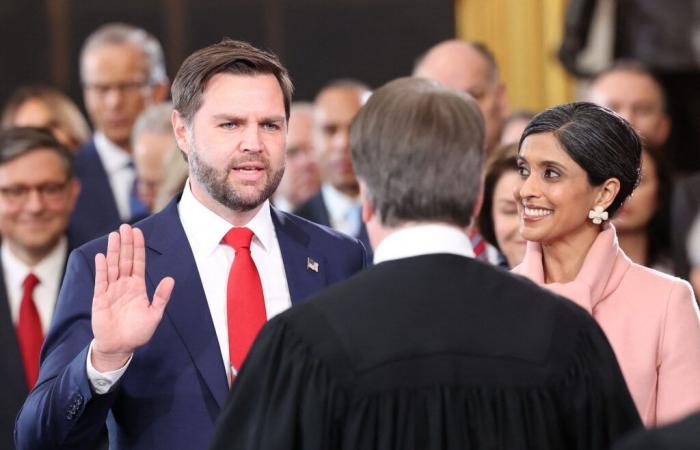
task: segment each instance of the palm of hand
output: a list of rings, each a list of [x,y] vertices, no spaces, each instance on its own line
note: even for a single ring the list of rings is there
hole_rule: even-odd
[[[162,280],[156,289],[152,303],[148,299],[145,280],[145,247],[142,231],[123,224],[118,233],[111,233],[109,237],[107,255],[97,254],[95,262],[96,266],[95,287],[92,310],[92,326],[95,339],[93,350],[101,355],[114,356],[130,355],[134,350],[148,342],[153,335],[160,321],[174,286],[174,280],[168,277]]]

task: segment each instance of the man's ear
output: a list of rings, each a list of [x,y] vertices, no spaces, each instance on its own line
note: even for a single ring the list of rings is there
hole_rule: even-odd
[[[177,145],[186,155],[189,155],[189,147],[188,132],[187,123],[177,110],[173,110],[171,117],[171,122],[172,126]]]
[[[358,180],[360,189],[359,193],[359,197],[361,205],[361,209],[362,219],[364,223],[368,223],[371,219],[372,220],[375,214],[374,207],[369,197],[366,185],[361,179]]]
[[[483,204],[484,196],[484,186],[483,175],[480,183],[479,192],[474,204],[472,212],[470,228],[472,227],[476,227],[476,219],[478,216],[480,211]]]

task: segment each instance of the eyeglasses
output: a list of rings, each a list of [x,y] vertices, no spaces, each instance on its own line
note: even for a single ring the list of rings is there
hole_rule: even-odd
[[[86,90],[92,91],[99,96],[106,96],[110,91],[115,90],[120,94],[133,94],[146,87],[151,86],[148,81],[130,81],[130,82],[108,83],[84,83],[83,86]]]
[[[64,194],[70,180],[62,182],[48,182],[32,186],[23,185],[19,184],[15,185],[0,187],[0,198],[13,206],[18,206],[27,201],[30,192],[36,191],[43,201],[50,202],[55,202],[64,198]]]

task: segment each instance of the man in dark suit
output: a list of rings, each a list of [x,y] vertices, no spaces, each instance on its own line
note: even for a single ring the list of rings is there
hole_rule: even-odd
[[[640,431],[630,436],[614,447],[614,450],[697,450],[700,444],[700,411],[680,421],[655,429]]]
[[[39,350],[52,317],[70,246],[65,234],[70,216],[80,189],[79,183],[73,175],[71,154],[53,136],[48,130],[32,128],[15,128],[0,132],[0,233],[2,237],[0,248],[0,351],[3,359],[0,371],[0,449],[14,449],[13,433],[15,418],[30,389],[34,386],[39,370]]]
[[[337,80],[329,83],[318,93],[314,102],[314,118],[313,129],[314,143],[322,178],[321,190],[309,200],[294,211],[298,215],[319,224],[330,226],[344,233],[358,238],[369,248],[369,242],[365,226],[361,221],[359,198],[359,187],[352,164],[349,146],[349,128],[352,120],[370,93],[369,88],[362,83],[352,80]]]
[[[641,422],[612,351],[601,329],[583,309],[520,278],[474,259],[466,230],[479,206],[484,132],[482,116],[473,98],[429,80],[406,78],[391,82],[376,91],[351,124],[351,149],[360,185],[363,215],[373,245],[375,265],[270,321],[259,334],[221,416],[211,449],[215,450],[358,449],[601,449]]]
[[[53,326],[45,343],[39,381],[18,417],[16,439],[19,448],[80,448],[106,421],[111,449],[203,449],[208,445],[216,419],[254,337],[265,320],[332,283],[347,277],[365,266],[366,254],[361,242],[270,207],[269,200],[284,171],[286,129],[292,88],[288,75],[275,56],[241,42],[226,40],[193,53],[182,65],[173,84],[173,127],[178,144],[188,159],[190,178],[180,199],[133,228],[123,224],[117,232],[79,248],[71,255]]]
[[[134,123],[140,113],[150,105],[163,101],[167,95],[168,82],[162,48],[156,39],[144,30],[123,24],[111,23],[102,26],[90,35],[83,46],[80,58],[80,72],[85,106],[95,131],[91,140],[77,151],[75,158],[75,170],[83,188],[70,223],[70,234],[72,241],[78,245],[103,235],[115,229],[122,223],[144,215],[146,210],[134,190],[135,174],[131,154],[131,134]]]

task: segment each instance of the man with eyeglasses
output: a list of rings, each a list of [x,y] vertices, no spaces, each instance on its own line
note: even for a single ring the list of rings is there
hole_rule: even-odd
[[[73,175],[71,154],[53,136],[48,130],[33,128],[15,128],[0,132],[0,233],[2,237],[0,248],[0,353],[4,356],[0,371],[0,449],[14,449],[13,434],[15,418],[26,396],[36,381],[39,368],[39,351],[52,317],[68,254],[71,246],[65,234],[81,185]]]
[[[135,186],[136,175],[132,159],[131,136],[132,128],[139,114],[149,106],[163,101],[167,97],[168,84],[162,48],[156,39],[146,31],[126,24],[110,23],[99,28],[88,37],[82,49],[80,59],[80,71],[85,106],[95,131],[92,139],[77,152],[75,159],[76,174],[84,187],[71,220],[70,235],[77,245],[106,234],[115,229],[121,224],[143,216],[147,211],[138,197]]]

